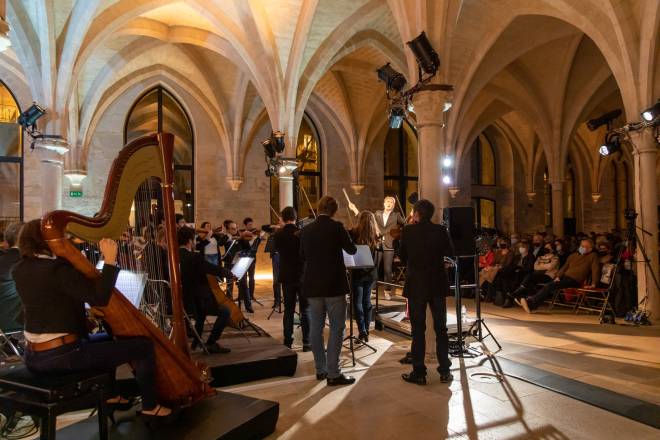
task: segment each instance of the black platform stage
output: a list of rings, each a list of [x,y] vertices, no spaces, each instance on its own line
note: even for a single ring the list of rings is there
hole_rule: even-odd
[[[206,399],[183,411],[179,419],[173,423],[151,428],[131,413],[116,413],[117,424],[109,426],[109,440],[129,439],[178,440],[184,439],[205,440],[261,439],[274,432],[279,414],[279,403],[235,394],[220,392],[216,396]],[[57,431],[57,440],[85,440],[98,439],[98,425],[96,416],[71,425]]]
[[[229,331],[221,338],[220,343],[232,349],[231,353],[205,355],[202,351],[193,353],[193,358],[204,363],[210,367],[213,378],[212,387],[219,387],[232,385],[279,376],[294,376],[297,365],[297,353],[287,348],[283,344],[264,333],[262,336],[251,335],[247,338],[236,331]]]

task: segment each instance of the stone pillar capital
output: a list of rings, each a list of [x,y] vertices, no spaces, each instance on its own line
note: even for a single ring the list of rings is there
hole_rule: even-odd
[[[422,128],[428,126],[444,127],[444,120],[443,116],[444,104],[444,92],[440,91],[427,91],[418,92],[414,97],[413,102],[415,110],[417,128]]]
[[[243,178],[238,176],[235,176],[231,177],[227,177],[227,181],[229,184],[232,191],[237,191],[241,188],[240,187],[243,182]]]

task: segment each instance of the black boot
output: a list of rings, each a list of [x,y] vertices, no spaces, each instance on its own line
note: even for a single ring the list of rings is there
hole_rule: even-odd
[[[410,373],[406,373],[402,374],[402,379],[407,382],[412,383],[419,385],[426,385],[426,374],[421,373],[413,371]]]
[[[512,298],[511,294],[507,293],[505,299],[504,303],[502,304],[502,308],[510,308],[514,306],[513,297]]]

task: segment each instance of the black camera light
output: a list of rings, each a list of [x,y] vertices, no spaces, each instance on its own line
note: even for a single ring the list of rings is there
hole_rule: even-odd
[[[392,68],[389,62],[376,70],[379,80],[383,81],[386,85],[387,89],[396,91],[400,93],[403,89],[407,81],[404,75]]]

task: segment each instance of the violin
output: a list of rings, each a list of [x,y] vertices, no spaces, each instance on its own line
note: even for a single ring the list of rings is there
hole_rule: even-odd
[[[395,240],[399,240],[401,237],[401,233],[403,229],[404,226],[410,224],[415,224],[418,222],[414,220],[412,213],[406,218],[406,219],[403,225],[397,225],[391,228],[389,232],[390,237]]]

